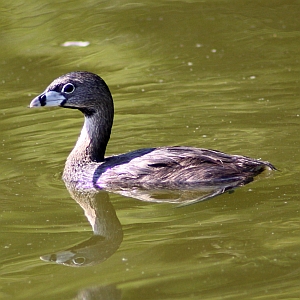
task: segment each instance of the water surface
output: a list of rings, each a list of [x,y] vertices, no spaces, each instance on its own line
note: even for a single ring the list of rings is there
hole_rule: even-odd
[[[300,271],[299,248],[299,137],[299,3],[277,1],[251,2],[229,1],[147,1],[140,3],[124,1],[91,2],[57,1],[2,2],[0,14],[1,46],[0,58],[1,166],[1,262],[0,297],[5,299],[81,299],[88,297],[111,299],[290,299],[299,297],[298,287]],[[234,154],[240,154],[271,161],[280,171],[268,177],[261,176],[254,182],[233,192],[195,205],[178,208],[171,204],[148,203],[114,194],[108,194],[110,206],[122,226],[122,240],[117,248],[100,262],[86,267],[72,267],[41,261],[40,256],[63,251],[91,239],[93,233],[82,208],[71,196],[60,178],[65,160],[77,137],[82,123],[80,112],[60,109],[30,110],[26,108],[32,98],[42,91],[57,76],[73,70],[86,70],[97,73],[105,79],[114,97],[116,114],[107,156],[145,147],[168,145],[182,145],[211,148]],[[88,41],[87,47],[63,47],[65,41]]]

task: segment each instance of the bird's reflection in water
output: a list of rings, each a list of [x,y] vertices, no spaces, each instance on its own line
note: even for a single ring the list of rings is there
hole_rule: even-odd
[[[107,191],[92,188],[87,189],[82,183],[72,184],[65,182],[67,188],[71,196],[83,209],[87,218],[93,229],[93,236],[87,240],[71,248],[59,252],[41,256],[42,260],[68,266],[74,266],[78,267],[95,265],[100,263],[107,259],[115,253],[121,244],[123,237],[122,227],[118,219],[114,208],[109,200],[109,195]],[[189,205],[212,198],[227,192],[232,192],[235,188],[246,184],[252,180],[252,178],[248,181],[235,181],[227,182],[222,185],[205,185],[192,187],[181,189],[180,188],[171,190],[161,189],[150,190],[131,187],[127,189],[123,187],[122,189],[109,191],[128,197],[135,198],[143,201],[152,202],[174,203],[178,206],[184,206]]]
[[[200,187],[191,187],[183,189],[156,189],[128,188],[129,189],[124,188],[121,190],[114,190],[111,192],[117,193],[124,196],[129,197],[148,202],[165,203],[170,203],[177,204],[177,207],[190,205],[199,202],[204,201],[222,194],[226,192],[233,192],[235,187],[240,186],[240,182],[232,182],[222,185],[203,185]]]
[[[79,291],[75,300],[119,300],[122,298],[122,294],[120,289],[119,289],[114,285],[109,285],[105,286],[91,287]]]
[[[48,262],[54,262],[68,266],[80,267],[85,266],[89,266],[101,263],[107,259],[117,251],[123,239],[123,234],[121,225],[116,215],[115,209],[110,202],[108,193],[104,191],[91,190],[87,191],[77,189],[74,185],[66,184],[67,187],[73,199],[82,207],[87,218],[93,229],[93,236],[77,245],[63,251],[41,256],[41,259]]]

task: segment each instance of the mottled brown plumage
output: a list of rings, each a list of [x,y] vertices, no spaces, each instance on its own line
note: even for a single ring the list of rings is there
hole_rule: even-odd
[[[236,182],[235,186],[244,184],[252,180],[257,175],[267,168],[274,170],[274,166],[268,162],[235,155],[229,155],[215,150],[187,147],[164,147],[143,149],[124,154],[104,158],[106,147],[110,137],[114,111],[112,96],[105,82],[97,75],[87,72],[72,72],[55,79],[42,94],[32,100],[30,107],[45,106],[58,106],[66,108],[78,109],[85,115],[85,121],[79,138],[67,160],[63,176],[65,181],[81,182],[94,186],[107,189],[137,187],[150,188],[180,188],[190,186],[220,185],[231,182]]]

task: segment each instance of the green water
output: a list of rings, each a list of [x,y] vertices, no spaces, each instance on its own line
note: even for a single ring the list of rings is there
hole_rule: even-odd
[[[145,1],[141,2],[117,1],[15,1],[11,3],[1,1],[0,10],[0,88],[1,169],[0,256],[0,299],[298,299],[300,274],[299,199],[299,123],[300,3],[296,1]],[[80,112],[60,109],[29,110],[26,105],[57,76],[73,70],[87,70],[101,75],[109,85],[115,101],[115,120],[107,156],[145,147],[168,145],[182,145],[211,148],[234,154],[241,154],[270,161],[280,170],[268,177],[263,176],[249,185],[205,202],[181,208],[168,204],[149,203],[115,194],[105,195],[111,214],[115,214],[122,227],[115,250],[91,266],[74,268],[40,260],[40,256],[63,251],[92,238],[92,229],[79,204],[71,196],[60,178],[66,157],[74,144],[83,122]],[[63,47],[65,41],[88,41],[88,47]]]

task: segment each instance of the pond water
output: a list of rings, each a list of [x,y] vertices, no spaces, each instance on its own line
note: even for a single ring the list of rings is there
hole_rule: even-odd
[[[0,299],[293,299],[299,298],[300,257],[299,202],[300,185],[299,122],[300,4],[296,1],[144,1],[140,3],[127,1],[18,1],[1,2],[0,21],[1,34],[0,69],[1,186],[0,251],[1,264]],[[239,154],[270,161],[279,169],[245,186],[207,201],[179,208],[169,203],[151,203],[112,193],[89,194],[69,192],[61,179],[64,162],[79,133],[83,119],[80,113],[72,110],[54,109],[28,110],[27,106],[54,78],[73,70],[87,70],[101,75],[109,86],[115,101],[115,120],[107,156],[145,147],[169,145],[182,145],[211,148],[233,154]],[[73,255],[78,255],[73,261],[78,268],[49,261],[62,262]],[[94,232],[104,232],[108,238],[95,237],[89,221],[94,225]],[[88,42],[69,47],[67,41]]]

